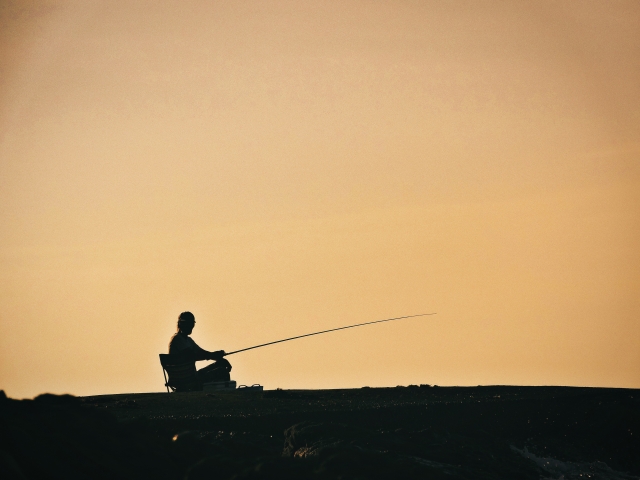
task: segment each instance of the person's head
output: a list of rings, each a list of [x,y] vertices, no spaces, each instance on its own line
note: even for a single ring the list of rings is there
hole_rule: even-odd
[[[191,312],[185,311],[180,314],[178,319],[177,328],[178,326],[178,331],[183,333],[187,335],[190,335],[195,325],[195,317]]]

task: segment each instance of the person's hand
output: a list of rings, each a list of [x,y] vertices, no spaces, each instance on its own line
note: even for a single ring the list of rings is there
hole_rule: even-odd
[[[218,351],[212,352],[212,359],[214,360],[218,360],[222,359],[225,355],[225,351],[223,350]]]

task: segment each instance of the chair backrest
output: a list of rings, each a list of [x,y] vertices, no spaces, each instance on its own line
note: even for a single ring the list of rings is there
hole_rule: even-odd
[[[160,354],[160,362],[164,371],[169,375],[166,381],[165,386],[177,392],[201,390],[202,385],[197,376],[194,361],[186,359],[178,355]]]

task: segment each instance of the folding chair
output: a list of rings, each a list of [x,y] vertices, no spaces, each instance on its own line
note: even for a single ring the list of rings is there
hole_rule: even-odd
[[[160,362],[162,366],[165,380],[165,385],[168,392],[202,391],[202,385],[198,379],[196,372],[195,364],[192,360],[188,360],[183,357],[178,355],[160,354]]]

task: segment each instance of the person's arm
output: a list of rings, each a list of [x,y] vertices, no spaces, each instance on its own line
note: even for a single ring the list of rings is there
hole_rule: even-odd
[[[224,350],[216,351],[208,351],[201,349],[199,350],[201,350],[200,354],[203,355],[203,360],[220,360],[224,357],[225,353],[225,351]]]
[[[218,360],[223,358],[225,353],[223,350],[211,352],[203,349],[197,345],[193,339],[190,339],[193,346],[194,358],[196,361],[203,360]]]

